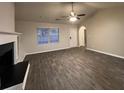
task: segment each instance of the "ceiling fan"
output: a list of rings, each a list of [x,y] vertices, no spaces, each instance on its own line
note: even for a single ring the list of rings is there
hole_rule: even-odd
[[[82,16],[85,16],[87,14],[77,14],[75,13],[73,8],[74,6],[73,5],[73,1],[72,3],[72,9],[70,15],[66,16],[62,16],[61,18],[57,18],[56,20],[65,20],[66,19],[72,22],[74,22],[78,20],[80,20],[81,15]]]

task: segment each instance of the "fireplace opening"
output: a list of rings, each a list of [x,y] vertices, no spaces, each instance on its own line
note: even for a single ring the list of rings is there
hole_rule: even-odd
[[[8,43],[1,45],[0,46],[0,75],[2,75],[7,68],[13,65],[14,65],[14,42],[10,42],[12,43]]]
[[[0,45],[0,90],[3,89],[4,89],[15,86],[16,85],[23,83],[26,71],[28,66],[28,62],[20,62],[16,64],[14,64],[14,60],[15,62],[14,57],[15,59],[14,47],[15,43],[13,42],[9,43],[5,43],[7,44]],[[21,87],[20,88],[21,90]]]

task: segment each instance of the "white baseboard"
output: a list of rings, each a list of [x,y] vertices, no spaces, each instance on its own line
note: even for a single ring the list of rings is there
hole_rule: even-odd
[[[50,52],[54,51],[67,49],[71,48],[73,47],[67,47],[65,48],[61,48],[49,50],[41,51],[29,53],[25,53],[27,54],[24,56],[28,55],[41,53]]]
[[[25,53],[24,56],[22,58],[18,58],[16,62],[16,63],[23,62],[26,55]]]
[[[36,54],[41,53],[50,52],[54,51],[67,49],[72,48],[74,48],[72,47],[67,47],[65,48],[61,48],[49,50],[41,51],[29,53],[24,54],[24,56],[20,59],[17,60],[17,64],[19,62],[22,62],[27,55]],[[78,47],[79,46],[74,46],[74,47]]]
[[[22,87],[23,91],[25,88],[25,87],[28,75],[30,66],[30,63],[29,63],[27,68],[23,82]]]
[[[124,59],[124,57],[122,56],[121,56],[114,54],[109,53],[97,50],[89,48],[85,48],[88,50],[94,51],[100,53],[108,55],[119,58]]]

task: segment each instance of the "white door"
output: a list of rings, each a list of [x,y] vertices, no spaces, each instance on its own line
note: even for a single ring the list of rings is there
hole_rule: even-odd
[[[79,38],[79,48],[81,46],[85,46],[85,27],[83,25],[79,30],[79,36],[78,34]]]
[[[73,28],[71,28],[70,31],[69,44],[70,48],[73,47],[77,47],[77,28],[75,27]]]

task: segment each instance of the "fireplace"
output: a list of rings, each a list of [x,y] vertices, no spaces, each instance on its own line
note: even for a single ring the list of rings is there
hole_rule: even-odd
[[[0,45],[0,75],[3,74],[6,69],[11,66],[14,65],[14,42],[10,42],[12,43],[8,43]]]
[[[15,43],[13,42],[9,43],[8,43],[0,45],[0,90],[3,89],[9,88],[12,89],[9,87],[14,87],[16,85],[23,83],[25,76],[26,71],[28,66],[28,62],[20,62],[16,64],[14,64],[15,62],[14,63],[15,59],[15,55],[16,51],[15,53],[14,48]],[[25,87],[25,82],[26,82],[25,80],[23,87]],[[20,89],[22,89],[21,87]]]
[[[18,57],[18,51],[17,36],[21,35],[19,34],[21,33],[13,32],[0,32],[0,90],[3,89],[16,89],[16,87],[22,89],[26,88],[25,87],[27,76],[29,69],[30,65],[29,62],[23,62],[25,61],[21,62],[17,61]],[[9,42],[11,43],[8,43]]]

